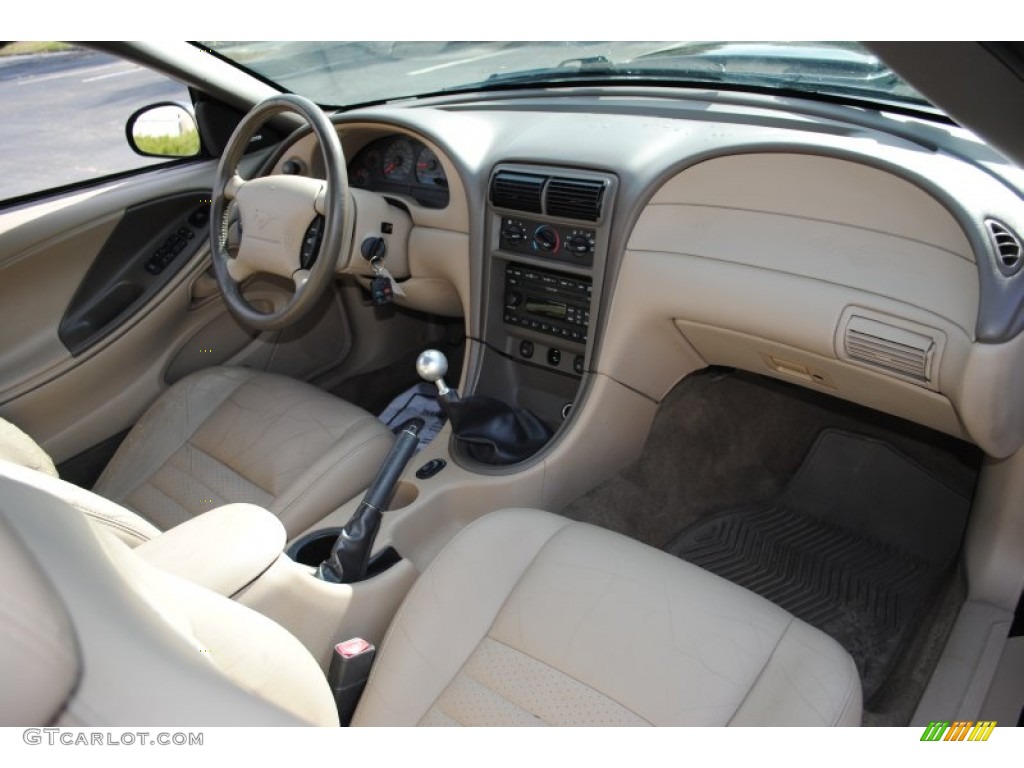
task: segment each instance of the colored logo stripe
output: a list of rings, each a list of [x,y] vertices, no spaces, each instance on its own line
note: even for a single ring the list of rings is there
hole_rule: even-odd
[[[943,735],[950,725],[949,721],[932,721],[926,728],[920,740],[923,741],[940,741]]]
[[[997,721],[956,721],[951,723],[947,721],[931,721],[920,738],[921,741],[987,741],[997,724]]]
[[[975,726],[968,738],[968,740],[975,741],[987,741],[992,732],[997,724],[996,721],[980,721]]]

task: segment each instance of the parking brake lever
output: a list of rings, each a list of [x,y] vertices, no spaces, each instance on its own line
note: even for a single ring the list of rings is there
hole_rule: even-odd
[[[398,479],[418,446],[420,430],[425,426],[422,419],[414,418],[407,421],[356,511],[343,528],[334,545],[330,557],[318,566],[317,577],[325,581],[337,583],[353,583],[365,579],[374,542],[380,527],[383,512],[391,501]]]

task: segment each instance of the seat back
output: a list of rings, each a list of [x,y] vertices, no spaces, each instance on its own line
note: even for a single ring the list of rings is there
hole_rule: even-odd
[[[14,424],[0,417],[0,460],[4,460],[40,471],[53,477],[57,477],[58,473],[50,456],[27,434]]]
[[[6,589],[0,607],[0,671],[4,676],[0,725],[265,725],[338,724],[334,702],[319,665],[297,639],[274,622],[237,603],[147,564],[124,543],[103,529],[89,524],[83,514],[68,502],[61,480],[0,460],[0,578],[17,589]]]

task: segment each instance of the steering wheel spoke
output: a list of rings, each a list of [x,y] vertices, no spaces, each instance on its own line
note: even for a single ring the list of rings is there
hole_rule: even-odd
[[[246,180],[236,173],[235,172],[227,181],[224,186],[223,193],[224,197],[228,200],[236,200],[240,189],[246,184]]]
[[[214,271],[230,311],[243,323],[260,330],[278,329],[293,323],[313,308],[333,278],[349,211],[347,179],[341,146],[334,126],[318,106],[303,97],[287,94],[264,99],[241,121],[229,141],[219,164],[211,205],[211,241]],[[275,175],[245,180],[236,171],[252,136],[272,117],[283,112],[296,112],[308,122],[322,150],[327,180],[299,176]],[[258,311],[242,296],[239,283],[255,274],[272,274],[292,281],[296,291],[288,302],[269,313]],[[319,236],[321,258],[304,258],[304,241],[317,215],[324,217]],[[230,214],[237,210],[239,238],[236,257],[229,252]]]
[[[328,210],[328,194],[327,185],[323,183],[314,201],[314,208],[318,215],[326,215]]]
[[[294,272],[291,277],[295,285],[296,291],[302,291],[308,282],[311,274],[309,270],[303,269],[299,269]]]

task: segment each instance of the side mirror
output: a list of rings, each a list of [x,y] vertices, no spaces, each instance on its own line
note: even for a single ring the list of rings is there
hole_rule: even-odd
[[[136,153],[145,156],[178,158],[199,156],[201,147],[197,124],[191,112],[181,105],[170,102],[162,102],[144,107],[136,112],[127,120],[126,135],[129,144]]]

